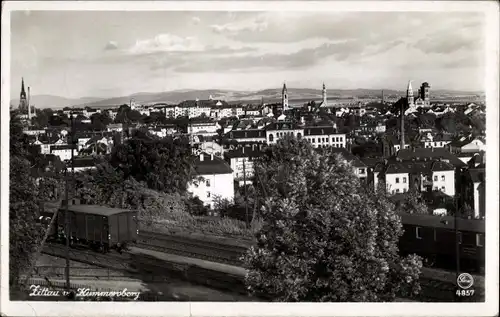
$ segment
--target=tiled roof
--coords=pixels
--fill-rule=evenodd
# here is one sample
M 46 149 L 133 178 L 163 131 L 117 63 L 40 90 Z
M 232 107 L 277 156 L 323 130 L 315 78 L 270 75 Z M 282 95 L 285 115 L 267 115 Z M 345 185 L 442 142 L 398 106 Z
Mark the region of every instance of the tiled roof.
M 211 155 L 206 154 L 202 154 L 204 158 L 201 162 L 199 155 L 195 160 L 194 164 L 196 172 L 200 175 L 219 174 L 225 174 L 232 173 L 232 170 L 228 163 L 221 159 L 215 156 L 211 160 Z
M 451 153 L 446 149 L 442 148 L 415 148 L 413 149 L 404 149 L 397 152 L 397 157 L 403 160 L 410 160 L 415 159 L 419 160 L 425 158 L 432 160 L 437 160 L 440 158 L 448 160 L 453 166 L 458 167 L 463 167 L 467 165 Z
M 304 134 L 305 136 L 310 135 L 324 135 L 339 134 L 336 128 L 332 126 L 319 126 L 315 127 L 308 127 L 304 128 Z
M 246 130 L 235 130 L 231 131 L 226 134 L 226 137 L 233 139 L 254 138 L 266 138 L 266 134 L 264 130 L 260 129 L 248 129 Z
M 275 122 L 266 126 L 265 128 L 267 131 L 282 130 L 291 130 L 300 129 L 300 127 L 298 127 L 298 125 L 292 122 Z

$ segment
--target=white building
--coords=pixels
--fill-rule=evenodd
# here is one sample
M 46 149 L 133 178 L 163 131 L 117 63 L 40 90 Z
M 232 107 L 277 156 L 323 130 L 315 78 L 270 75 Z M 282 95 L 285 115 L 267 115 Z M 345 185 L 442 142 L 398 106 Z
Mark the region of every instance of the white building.
M 230 201 L 234 199 L 234 182 L 233 171 L 229 165 L 222 159 L 209 154 L 202 153 L 194 162 L 197 177 L 188 184 L 188 191 L 201 200 L 206 205 L 213 209 L 214 207 L 214 198 L 218 198 L 230 200 Z
M 52 154 L 58 156 L 61 160 L 62 161 L 71 160 L 71 154 L 72 150 L 71 149 L 72 145 L 55 145 L 50 148 L 50 154 Z M 73 155 L 76 156 L 78 155 L 77 150 L 78 149 L 73 149 Z
M 310 142 L 316 148 L 321 147 L 346 148 L 346 135 L 337 132 L 336 126 L 318 126 L 316 127 L 305 127 L 303 132 L 304 138 Z
M 208 121 L 206 122 L 195 122 L 189 123 L 187 133 L 190 134 L 206 134 L 213 135 L 217 134 L 217 130 L 221 128 L 219 124 L 217 122 L 213 121 Z

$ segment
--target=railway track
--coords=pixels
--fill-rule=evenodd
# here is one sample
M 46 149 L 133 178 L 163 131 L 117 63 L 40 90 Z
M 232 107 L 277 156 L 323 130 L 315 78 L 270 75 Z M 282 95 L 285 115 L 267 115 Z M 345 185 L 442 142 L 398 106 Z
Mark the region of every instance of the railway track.
M 247 250 L 247 248 L 241 246 L 231 245 L 210 241 L 180 237 L 150 232 L 144 232 L 139 234 L 136 244 L 137 247 L 194 258 L 214 262 L 237 266 L 241 266 L 243 264 L 241 258 Z

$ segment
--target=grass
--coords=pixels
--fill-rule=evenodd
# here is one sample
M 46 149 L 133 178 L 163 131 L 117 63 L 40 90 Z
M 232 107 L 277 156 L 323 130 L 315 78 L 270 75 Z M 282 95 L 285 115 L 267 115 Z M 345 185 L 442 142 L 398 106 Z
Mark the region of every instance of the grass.
M 192 216 L 185 212 L 173 212 L 171 213 L 150 219 L 141 219 L 141 228 L 152 231 L 168 233 L 197 233 L 212 236 L 225 237 L 229 237 L 238 239 L 249 240 L 253 238 L 255 233 L 261 228 L 261 221 L 252 221 L 250 228 L 247 228 L 245 222 L 229 218 L 212 217 Z

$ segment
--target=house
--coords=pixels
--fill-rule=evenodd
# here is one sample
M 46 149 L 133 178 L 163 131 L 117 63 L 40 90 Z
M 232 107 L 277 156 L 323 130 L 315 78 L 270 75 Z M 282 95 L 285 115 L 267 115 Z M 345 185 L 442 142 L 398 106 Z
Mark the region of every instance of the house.
M 428 132 L 425 134 L 420 134 L 418 137 L 419 142 L 423 145 L 424 148 L 445 148 L 447 144 L 449 144 L 452 140 L 452 136 L 448 134 L 433 134 L 432 132 Z
M 194 166 L 196 173 L 196 178 L 188 184 L 188 191 L 198 198 L 206 205 L 213 209 L 215 203 L 215 199 L 221 199 L 234 200 L 234 182 L 233 171 L 227 162 L 213 155 L 209 155 L 205 153 L 201 153 L 194 162 Z
M 50 147 L 50 154 L 52 154 L 58 156 L 62 160 L 60 161 L 65 161 L 70 160 L 72 156 L 72 152 L 73 152 L 73 156 L 77 156 L 78 155 L 76 147 L 75 149 L 74 147 L 72 151 L 72 145 L 66 145 L 68 144 L 64 145 L 54 145 Z
M 338 132 L 335 124 L 330 126 L 324 126 L 304 127 L 304 138 L 310 142 L 316 148 L 328 147 L 341 148 L 346 148 L 346 135 Z
M 205 120 L 207 121 L 199 122 L 190 122 L 188 125 L 187 134 L 197 135 L 211 136 L 217 134 L 217 130 L 221 128 L 219 124 L 217 122 L 213 121 Z
M 255 144 L 249 146 L 242 146 L 238 148 L 227 151 L 224 155 L 225 160 L 229 163 L 233 172 L 233 176 L 235 181 L 237 181 L 239 186 L 245 185 L 245 179 L 247 184 L 251 184 L 254 176 L 254 160 L 262 155 L 263 153 L 259 147 Z
M 234 140 L 238 142 L 258 142 L 265 143 L 267 139 L 266 136 L 266 131 L 263 129 L 248 129 L 246 130 L 233 130 L 226 134 L 225 137 L 231 140 Z
M 395 157 L 404 161 L 430 161 L 439 160 L 452 164 L 456 170 L 457 169 L 463 168 L 467 165 L 446 149 L 442 148 L 412 148 L 398 151 Z
M 286 136 L 286 135 L 290 135 L 298 138 L 302 137 L 304 133 L 304 129 L 296 124 L 292 122 L 275 122 L 271 123 L 265 127 L 266 139 L 269 144 L 274 144 L 280 139 Z
M 478 138 L 466 137 L 461 137 L 461 138 L 454 140 L 448 144 L 448 148 L 450 152 L 454 153 L 467 152 L 475 152 L 484 151 L 485 149 L 485 144 L 483 141 Z
M 106 128 L 108 132 L 122 132 L 123 130 L 123 124 L 121 123 L 118 123 L 114 124 L 108 124 Z
M 439 191 L 451 197 L 455 196 L 455 170 L 452 164 L 442 161 L 406 161 L 396 158 L 386 162 L 377 164 L 373 170 L 372 181 L 376 189 L 380 180 L 384 180 L 389 194 L 396 194 L 408 192 L 412 188 L 422 192 Z

